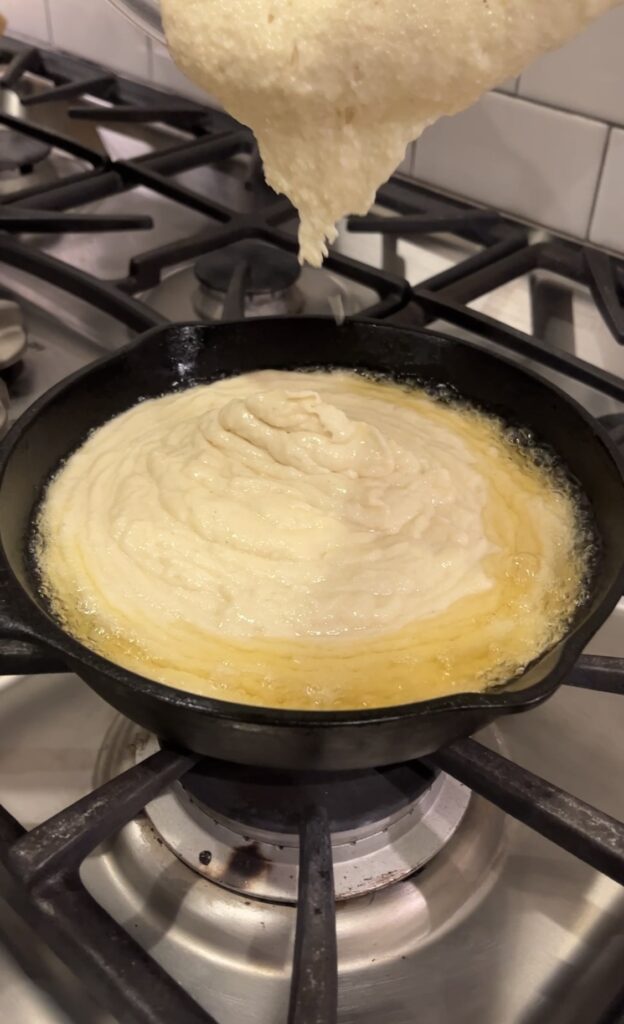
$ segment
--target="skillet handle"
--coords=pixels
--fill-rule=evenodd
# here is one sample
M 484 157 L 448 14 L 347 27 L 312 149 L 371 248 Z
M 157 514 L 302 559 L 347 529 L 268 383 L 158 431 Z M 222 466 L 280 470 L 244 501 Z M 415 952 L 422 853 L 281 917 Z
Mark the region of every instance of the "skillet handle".
M 0 676 L 7 675 L 33 675 L 66 672 L 68 667 L 57 654 L 34 642 L 6 639 L 0 636 Z
M 0 675 L 40 674 L 66 671 L 66 666 L 56 653 L 31 636 L 30 630 L 20 622 L 15 612 L 16 604 L 12 591 L 12 582 L 5 568 L 0 566 Z

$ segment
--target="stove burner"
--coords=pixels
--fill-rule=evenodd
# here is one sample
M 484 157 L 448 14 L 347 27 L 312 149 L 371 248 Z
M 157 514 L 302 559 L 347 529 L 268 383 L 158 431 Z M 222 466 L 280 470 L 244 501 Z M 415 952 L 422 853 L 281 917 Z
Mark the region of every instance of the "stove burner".
M 48 157 L 51 151 L 51 147 L 34 138 L 12 129 L 1 130 L 0 139 L 0 174 L 11 176 L 16 176 L 30 173 L 36 165 L 40 163 Z
M 204 319 L 237 319 L 247 316 L 291 315 L 302 311 L 303 297 L 297 285 L 301 269 L 296 256 L 268 243 L 253 239 L 248 239 L 231 244 L 200 257 L 195 264 L 194 273 L 200 285 L 194 296 L 195 311 Z
M 415 762 L 376 770 L 339 773 L 292 773 L 240 766 L 207 759 L 147 806 L 146 813 L 158 837 L 184 863 L 205 878 L 235 892 L 278 903 L 296 903 L 299 871 L 299 829 L 311 806 L 324 806 L 330 823 L 335 899 L 344 900 L 385 888 L 413 874 L 438 855 L 456 831 L 470 803 L 470 791 L 448 775 L 432 771 Z M 135 755 L 138 760 L 159 749 L 156 737 L 148 736 L 136 743 Z
M 303 807 L 322 805 L 326 810 L 331 832 L 341 832 L 362 828 L 407 808 L 430 788 L 435 778 L 434 772 L 417 764 L 391 766 L 375 770 L 338 773 L 318 772 L 290 772 L 267 769 L 254 769 L 246 766 L 205 759 L 186 775 L 181 785 L 198 803 L 246 828 L 293 834 L 298 833 Z
M 245 292 L 251 296 L 280 293 L 290 288 L 297 282 L 301 270 L 296 256 L 270 244 L 258 240 L 250 239 L 234 243 L 206 254 L 198 259 L 195 264 L 195 274 L 198 282 L 213 292 L 227 293 L 234 274 L 242 265 L 246 266 Z

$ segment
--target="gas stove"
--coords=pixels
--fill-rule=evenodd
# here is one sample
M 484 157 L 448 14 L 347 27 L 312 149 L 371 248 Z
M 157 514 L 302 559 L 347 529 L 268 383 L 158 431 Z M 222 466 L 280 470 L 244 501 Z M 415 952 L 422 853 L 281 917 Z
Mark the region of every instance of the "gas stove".
M 54 660 L 37 658 L 26 646 L 0 642 L 0 879 L 0 1013 L 15 1024 L 178 1022 L 333 1024 L 613 1024 L 622 1010 L 624 931 L 624 789 L 624 607 L 622 601 L 568 681 L 545 706 L 497 725 L 423 762 L 339 775 L 296 775 L 243 768 L 159 747 L 158 740 L 124 719 Z M 624 444 L 624 261 L 431 191 L 398 174 L 381 189 L 371 215 L 346 221 L 323 269 L 298 267 L 295 211 L 266 187 L 251 134 L 224 114 L 119 78 L 94 65 L 3 39 L 0 54 L 0 421 L 13 420 L 54 383 L 163 321 L 311 314 L 376 318 L 459 336 L 525 364 L 570 392 Z

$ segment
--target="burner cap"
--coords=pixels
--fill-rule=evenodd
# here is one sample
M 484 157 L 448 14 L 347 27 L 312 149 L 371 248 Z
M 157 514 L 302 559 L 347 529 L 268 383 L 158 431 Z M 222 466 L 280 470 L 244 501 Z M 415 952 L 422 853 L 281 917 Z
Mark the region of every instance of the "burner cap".
M 33 138 L 12 129 L 1 130 L 0 139 L 0 172 L 25 172 L 45 159 L 51 153 L 51 147 Z
M 248 268 L 245 292 L 251 296 L 264 293 L 276 293 L 281 292 L 293 286 L 299 277 L 300 267 L 296 256 L 266 242 L 251 239 L 231 244 L 225 247 L 206 254 L 196 261 L 194 269 L 197 280 L 212 291 L 227 293 L 234 272 L 244 261 Z
M 185 864 L 207 880 L 249 897 L 292 904 L 297 902 L 300 845 L 298 834 L 303 820 L 309 820 L 314 808 L 324 808 L 330 826 L 335 894 L 339 901 L 385 888 L 417 871 L 439 854 L 462 822 L 470 804 L 473 816 L 483 804 L 478 797 L 473 803 L 470 790 L 443 772 L 435 773 L 418 762 L 369 770 L 337 772 L 294 772 L 240 765 L 204 758 L 189 773 L 150 802 L 145 810 L 159 842 L 169 848 Z M 120 735 L 110 747 L 137 763 L 160 748 L 160 741 L 127 722 L 120 722 Z M 470 875 L 470 888 L 474 891 L 473 844 L 479 842 L 480 827 L 467 825 L 469 860 L 461 859 L 461 871 L 450 871 L 451 889 L 455 879 Z M 441 890 L 447 892 L 449 867 L 441 869 Z M 105 769 L 109 778 L 118 771 L 111 766 Z
M 298 832 L 301 808 L 311 803 L 325 806 L 332 831 L 347 831 L 384 819 L 417 800 L 430 788 L 435 778 L 434 772 L 416 762 L 371 770 L 334 773 L 318 772 L 289 772 L 270 769 L 255 769 L 205 758 L 186 774 L 181 785 L 200 804 L 226 817 L 247 826 L 277 832 Z

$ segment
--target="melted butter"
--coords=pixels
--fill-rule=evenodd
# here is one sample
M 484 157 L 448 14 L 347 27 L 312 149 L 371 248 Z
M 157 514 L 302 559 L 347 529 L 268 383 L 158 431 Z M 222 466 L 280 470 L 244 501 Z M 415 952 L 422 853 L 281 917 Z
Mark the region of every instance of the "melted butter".
M 391 705 L 459 691 L 484 689 L 513 675 L 561 636 L 582 591 L 584 570 L 575 505 L 568 492 L 530 457 L 507 442 L 501 424 L 472 410 L 445 405 L 420 391 L 344 373 L 297 373 L 265 371 L 228 379 L 140 404 L 96 430 L 51 483 L 41 515 L 39 560 L 47 593 L 68 630 L 107 657 L 143 675 L 191 691 L 246 703 L 297 708 L 350 708 Z

